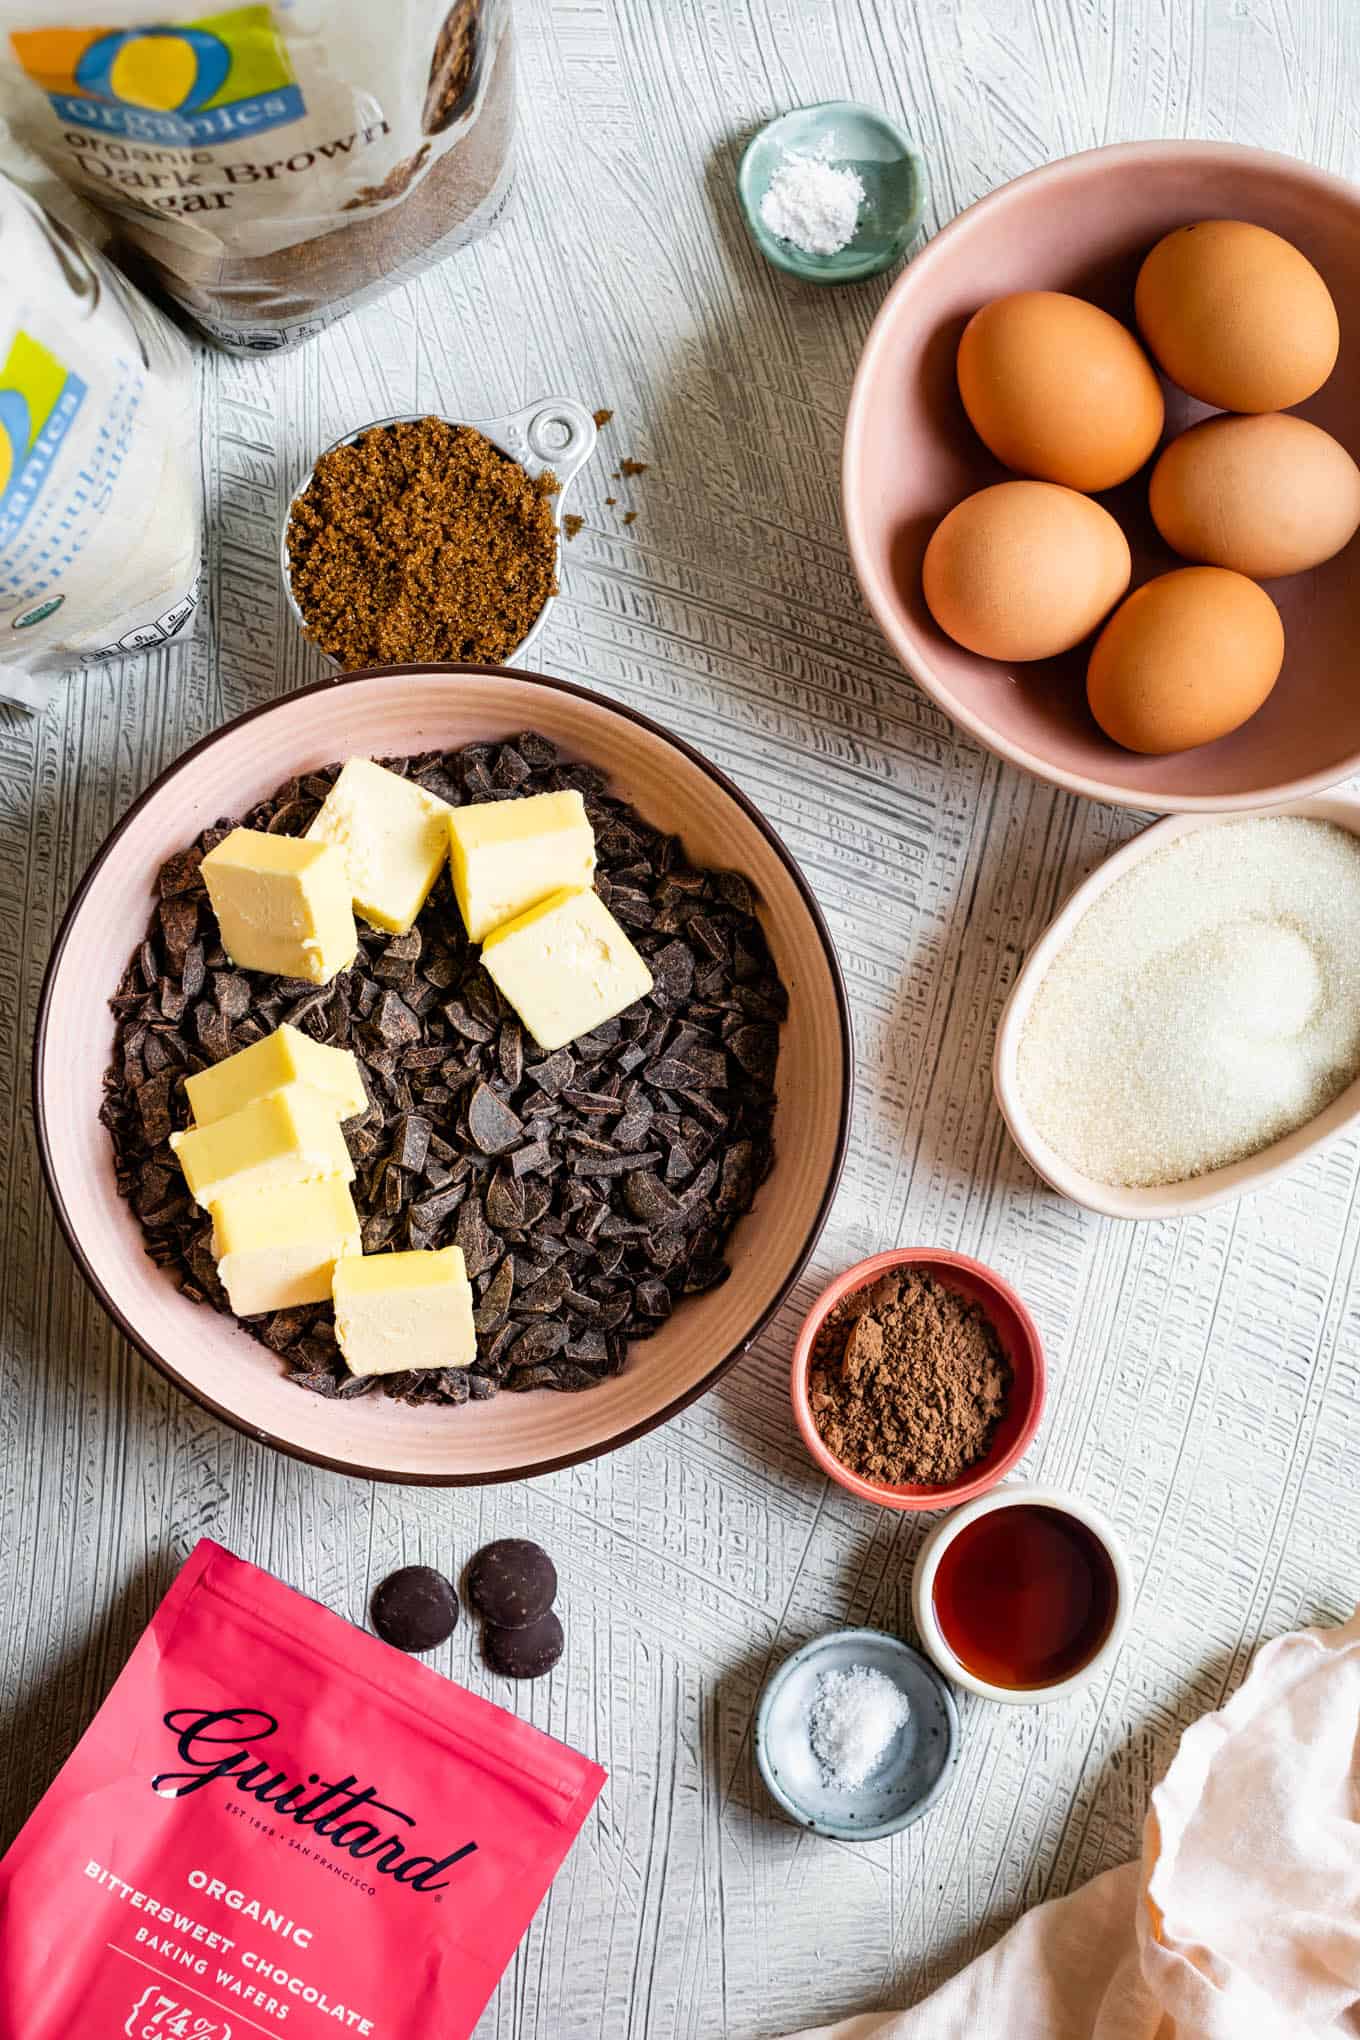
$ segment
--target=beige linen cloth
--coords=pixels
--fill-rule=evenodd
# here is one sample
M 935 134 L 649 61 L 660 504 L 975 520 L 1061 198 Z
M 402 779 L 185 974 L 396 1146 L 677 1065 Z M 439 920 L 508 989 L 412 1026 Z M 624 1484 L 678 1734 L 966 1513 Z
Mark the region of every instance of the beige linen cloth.
M 865 2015 L 798 2036 L 796 2040 L 1306 2040 L 1309 2035 L 1360 2035 L 1360 1616 L 1343 1627 L 1289 1634 L 1261 1648 L 1247 1681 L 1224 1707 L 1188 1729 L 1147 1818 L 1142 1860 L 1102 1874 L 1082 1889 L 1029 1911 L 993 1948 L 912 2011 Z

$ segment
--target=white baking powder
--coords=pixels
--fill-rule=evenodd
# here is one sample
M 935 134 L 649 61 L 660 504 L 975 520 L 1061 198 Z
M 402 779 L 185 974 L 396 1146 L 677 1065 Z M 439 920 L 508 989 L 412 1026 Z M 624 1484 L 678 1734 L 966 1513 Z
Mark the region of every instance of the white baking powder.
M 839 252 L 853 240 L 866 192 L 857 173 L 822 156 L 786 152 L 761 200 L 760 219 L 770 233 L 806 254 L 826 256 Z
M 863 1785 L 882 1760 L 892 1740 L 910 1716 L 909 1704 L 899 1688 L 880 1670 L 862 1665 L 853 1665 L 844 1671 L 826 1671 L 819 1676 L 809 1718 L 810 1742 L 828 1785 L 840 1789 L 853 1789 Z

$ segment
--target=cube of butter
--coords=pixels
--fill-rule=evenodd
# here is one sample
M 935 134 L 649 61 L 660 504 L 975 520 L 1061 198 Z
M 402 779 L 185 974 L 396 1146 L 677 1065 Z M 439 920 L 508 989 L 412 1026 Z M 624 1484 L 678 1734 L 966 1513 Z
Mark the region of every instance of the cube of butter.
M 481 943 L 491 931 L 558 890 L 590 887 L 596 864 L 594 834 L 580 793 L 572 790 L 451 808 L 448 820 L 453 888 L 470 940 Z
M 461 1248 L 453 1246 L 440 1250 L 418 1250 L 340 1259 L 335 1263 L 333 1287 L 337 1339 L 351 1374 L 368 1375 L 418 1369 L 468 1366 L 477 1357 L 472 1294 Z
M 169 1137 L 194 1199 L 205 1209 L 220 1201 L 228 1191 L 262 1190 L 329 1179 L 351 1182 L 355 1173 L 332 1097 L 297 1082 L 247 1104 L 223 1118 Z
M 483 965 L 541 1048 L 552 1052 L 607 1021 L 650 992 L 654 982 L 648 966 L 597 893 L 587 890 L 561 890 L 488 935 L 482 949 Z
M 203 859 L 201 869 L 226 953 L 239 968 L 289 976 L 323 985 L 354 961 L 358 942 L 344 860 L 332 846 L 237 827 Z
M 345 859 L 354 907 L 367 922 L 391 933 L 405 933 L 412 927 L 448 855 L 447 818 L 454 810 L 414 783 L 364 758 L 348 760 L 309 830 L 308 840 L 332 844 Z
M 331 1098 L 337 1116 L 343 1121 L 366 1111 L 368 1102 L 358 1063 L 352 1052 L 318 1043 L 285 1022 L 275 1032 L 186 1080 L 185 1088 L 196 1126 L 201 1127 L 228 1116 L 247 1104 L 296 1082 L 305 1084 Z
M 226 1189 L 210 1208 L 218 1271 L 234 1313 L 243 1317 L 330 1300 L 336 1260 L 361 1253 L 360 1223 L 348 1185 L 337 1177 L 269 1189 Z

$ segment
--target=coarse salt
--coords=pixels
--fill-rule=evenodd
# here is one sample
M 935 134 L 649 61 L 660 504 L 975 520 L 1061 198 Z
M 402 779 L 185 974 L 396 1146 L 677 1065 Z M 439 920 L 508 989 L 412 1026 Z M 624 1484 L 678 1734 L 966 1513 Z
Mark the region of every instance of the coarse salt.
M 1093 902 L 1041 981 L 1018 1045 L 1018 1089 L 1039 1133 L 1063 1159 L 1101 1183 L 1149 1187 L 1182 1181 L 1252 1154 L 1300 1126 L 1331 1102 L 1360 1069 L 1360 843 L 1348 830 L 1306 817 L 1269 817 L 1194 830 L 1130 869 Z
M 819 1677 L 809 1716 L 810 1742 L 829 1787 L 852 1790 L 864 1784 L 881 1762 L 893 1738 L 909 1718 L 910 1708 L 903 1693 L 882 1671 L 858 1663 L 845 1670 L 824 1671 Z
M 769 233 L 809 255 L 828 256 L 839 252 L 853 240 L 866 193 L 862 181 L 854 171 L 823 156 L 786 151 L 761 201 L 760 216 Z

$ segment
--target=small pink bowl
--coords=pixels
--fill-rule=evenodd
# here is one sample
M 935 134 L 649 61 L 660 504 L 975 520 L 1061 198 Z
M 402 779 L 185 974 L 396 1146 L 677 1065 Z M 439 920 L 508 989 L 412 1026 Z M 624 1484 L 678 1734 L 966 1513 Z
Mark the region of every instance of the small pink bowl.
M 823 1471 L 858 1499 L 896 1510 L 917 1512 L 954 1507 L 995 1487 L 1019 1461 L 1037 1433 L 1045 1395 L 1046 1369 L 1039 1329 L 1018 1294 L 992 1270 L 975 1259 L 945 1250 L 912 1248 L 887 1250 L 853 1265 L 827 1287 L 807 1316 L 792 1356 L 791 1395 L 795 1419 L 810 1454 Z M 819 1435 L 809 1403 L 809 1373 L 814 1344 L 825 1318 L 842 1299 L 892 1269 L 915 1267 L 984 1310 L 1012 1367 L 1013 1381 L 1006 1410 L 986 1457 L 961 1480 L 945 1485 L 873 1483 L 855 1474 L 832 1454 Z
M 1045 781 L 1126 807 L 1167 811 L 1251 809 L 1318 793 L 1360 766 L 1360 691 L 1352 684 L 1353 650 L 1360 625 L 1359 541 L 1316 570 L 1268 584 L 1283 614 L 1287 651 L 1280 680 L 1260 712 L 1220 741 L 1169 757 L 1136 756 L 1107 739 L 1088 712 L 1084 681 L 1088 644 L 1056 659 L 1012 666 L 974 656 L 944 636 L 924 607 L 920 561 L 939 518 L 963 496 L 1006 476 L 968 424 L 954 380 L 957 342 L 969 315 L 993 298 L 1021 289 L 1055 289 L 1090 298 L 1127 323 L 1141 258 L 1168 230 L 1198 219 L 1230 217 L 1263 225 L 1298 245 L 1320 270 L 1336 302 L 1344 341 L 1339 366 L 1300 411 L 1360 457 L 1360 387 L 1349 364 L 1360 325 L 1360 190 L 1292 158 L 1227 143 L 1168 141 L 1111 146 L 1076 155 L 1021 176 L 970 207 L 913 260 L 884 301 L 861 356 L 848 413 L 843 460 L 844 517 L 852 559 L 869 605 L 905 669 L 952 718 L 992 751 Z M 1133 551 L 1135 585 L 1183 563 L 1162 543 L 1149 517 L 1146 468 L 1101 500 L 1123 524 Z M 1206 407 L 1167 385 L 1167 437 L 1207 414 Z

